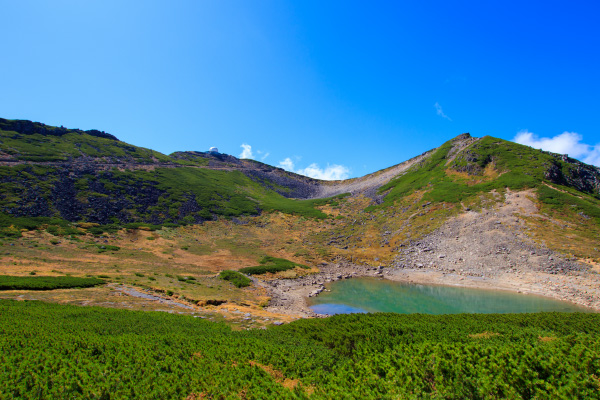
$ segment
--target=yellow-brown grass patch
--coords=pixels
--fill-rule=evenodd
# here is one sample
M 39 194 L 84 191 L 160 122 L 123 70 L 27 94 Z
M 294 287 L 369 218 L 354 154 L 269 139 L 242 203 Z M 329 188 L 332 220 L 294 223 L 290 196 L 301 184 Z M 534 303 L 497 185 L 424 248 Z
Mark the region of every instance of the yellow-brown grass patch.
M 453 179 L 455 181 L 461 181 L 469 186 L 493 180 L 497 178 L 502 174 L 496 169 L 494 163 L 490 163 L 486 165 L 486 166 L 481 175 L 472 175 L 465 172 L 457 171 L 453 169 L 446 169 L 445 171 L 446 175 Z
M 479 339 L 489 339 L 496 336 L 500 336 L 500 334 L 499 333 L 484 331 L 484 332 L 476 334 L 472 334 L 468 335 L 470 338 Z
M 185 400 L 193 400 L 208 399 L 213 397 L 204 392 L 200 392 L 202 393 L 192 393 L 187 396 Z
M 293 379 L 285 377 L 282 372 L 275 369 L 271 366 L 262 364 L 255 361 L 248 362 L 253 366 L 255 366 L 261 369 L 271 376 L 275 381 L 287 389 L 292 390 L 296 388 L 301 383 L 299 379 Z

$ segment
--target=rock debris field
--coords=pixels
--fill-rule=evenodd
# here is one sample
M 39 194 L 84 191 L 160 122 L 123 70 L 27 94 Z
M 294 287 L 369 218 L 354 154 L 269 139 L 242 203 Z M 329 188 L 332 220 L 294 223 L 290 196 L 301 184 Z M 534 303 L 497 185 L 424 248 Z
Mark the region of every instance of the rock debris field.
M 469 211 L 450 219 L 439 229 L 421 239 L 401 246 L 393 262 L 388 266 L 368 267 L 345 263 L 328 264 L 320 266 L 321 273 L 292 280 L 287 278 L 264 283 L 272 298 L 268 311 L 304 317 L 316 316 L 308 307 L 306 299 L 321 292 L 327 282 L 361 276 L 377 276 L 396 281 L 507 290 L 541 295 L 578 304 L 600 310 L 600 276 L 587 265 L 565 257 L 536 243 L 524 232 L 525 224 L 523 217 L 536 215 L 538 209 L 530 198 L 533 192 L 526 191 L 517 193 L 508 191 L 502 205 L 492 209 L 485 209 L 480 212 Z

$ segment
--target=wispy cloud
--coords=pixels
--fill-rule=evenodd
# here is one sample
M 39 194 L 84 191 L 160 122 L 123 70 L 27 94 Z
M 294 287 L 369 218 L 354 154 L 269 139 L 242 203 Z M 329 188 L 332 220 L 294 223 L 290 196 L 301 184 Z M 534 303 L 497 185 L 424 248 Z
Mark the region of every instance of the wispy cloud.
M 264 152 L 260 150 L 256 150 L 256 154 L 255 155 L 252 149 L 252 146 L 246 143 L 245 143 L 240 146 L 243 149 L 238 158 L 243 159 L 256 159 L 258 156 L 262 162 L 263 161 L 271 154 L 268 152 L 264 153 Z
M 242 146 L 243 150 L 238 157 L 238 158 L 243 159 L 254 159 L 255 157 L 252 151 L 252 149 L 251 145 L 245 143 L 240 146 L 241 148 Z
M 553 137 L 541 137 L 527 130 L 522 130 L 517 133 L 513 141 L 517 143 L 552 152 L 562 154 L 567 154 L 575 158 L 579 159 L 588 164 L 600 166 L 600 143 L 593 146 L 582 142 L 583 138 L 579 133 L 566 131 Z
M 296 171 L 297 173 L 314 178 L 324 180 L 340 180 L 345 179 L 349 177 L 350 169 L 342 165 L 333 164 L 326 167 L 322 169 L 315 163 L 314 163 L 303 169 Z
M 452 119 L 445 114 L 441 106 L 437 101 L 434 105 L 437 115 L 450 121 L 452 121 Z
M 584 162 L 595 166 L 600 167 L 600 145 L 597 145 L 593 147 L 593 148 L 584 160 Z
M 311 164 L 307 167 L 302 169 L 295 169 L 295 165 L 291 158 L 288 157 L 279 163 L 279 167 L 291 172 L 317 179 L 326 180 L 338 180 L 347 179 L 350 173 L 350 169 L 342 165 L 332 164 L 334 165 L 328 165 L 324 168 L 319 167 L 319 165 L 315 163 Z
M 264 161 L 270 154 L 269 152 L 263 153 L 263 151 L 259 150 L 257 150 L 257 156 L 259 156 L 261 161 Z

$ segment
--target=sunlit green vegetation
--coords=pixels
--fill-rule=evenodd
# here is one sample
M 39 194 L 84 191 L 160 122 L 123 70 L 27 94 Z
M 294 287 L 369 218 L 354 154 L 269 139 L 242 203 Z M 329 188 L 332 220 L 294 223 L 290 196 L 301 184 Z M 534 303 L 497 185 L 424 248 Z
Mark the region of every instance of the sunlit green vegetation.
M 323 399 L 340 398 L 380 399 L 385 398 L 512 398 L 517 399 L 600 398 L 600 314 L 588 314 L 449 315 L 441 316 L 380 314 L 346 315 L 324 319 L 302 320 L 265 330 L 232 331 L 225 325 L 186 316 L 28 302 L 1 301 L 0 306 L 0 392 L 5 399 L 62 398 L 85 399 L 132 399 L 232 398 L 264 399 L 305 398 Z
M 140 162 L 168 161 L 170 157 L 155 151 L 135 146 L 107 137 L 103 137 L 99 131 L 100 136 L 95 136 L 80 130 L 54 127 L 45 125 L 45 129 L 54 134 L 43 135 L 38 133 L 32 134 L 24 134 L 10 130 L 11 122 L 0 118 L 0 151 L 15 156 L 17 159 L 42 162 L 47 161 L 64 161 L 86 156 L 97 158 L 105 157 L 107 161 L 114 158 L 122 158 L 134 160 Z
M 443 145 L 430 157 L 407 173 L 391 181 L 380 188 L 380 192 L 390 191 L 384 201 L 392 202 L 417 190 L 427 190 L 426 200 L 435 201 L 458 202 L 476 194 L 489 192 L 494 189 L 502 189 L 509 187 L 516 190 L 536 186 L 541 180 L 544 170 L 532 168 L 531 159 L 534 155 L 541 152 L 523 146 L 489 137 L 485 137 L 471 147 L 470 161 L 466 161 L 462 156 L 457 158 L 447 168 L 448 154 L 452 147 L 452 141 L 447 142 Z M 460 170 L 469 167 L 469 173 L 476 175 L 482 175 L 483 169 L 491 162 L 496 162 L 495 167 L 504 172 L 497 178 L 470 185 L 453 178 L 446 173 L 446 168 Z M 525 165 L 535 174 L 523 174 L 522 169 Z M 512 149 L 525 153 L 514 156 Z
M 240 272 L 251 275 L 257 275 L 267 273 L 273 273 L 285 271 L 298 267 L 306 269 L 310 268 L 305 265 L 293 262 L 289 260 L 285 259 L 268 256 L 264 256 L 259 262 L 260 266 L 248 267 L 240 269 Z
M 452 160 L 449 153 L 453 146 L 453 140 L 442 145 L 428 158 L 411 168 L 409 172 L 390 181 L 379 189 L 379 193 L 388 193 L 383 204 L 388 205 L 417 190 L 425 190 L 424 201 L 456 203 L 493 190 L 501 191 L 507 188 L 514 190 L 533 188 L 544 190 L 545 173 L 554 163 L 567 175 L 573 166 L 558 159 L 554 155 L 508 141 L 487 136 L 481 139 L 462 151 Z M 540 200 L 556 202 L 558 197 L 550 201 L 550 196 L 545 195 L 545 191 Z M 492 176 L 485 175 L 485 170 L 491 166 Z M 468 177 L 452 176 L 461 172 Z M 573 191 L 572 188 L 565 187 L 565 191 Z M 560 200 L 566 200 L 565 195 Z
M 538 189 L 538 199 L 555 211 L 559 211 L 563 212 L 568 211 L 572 213 L 579 213 L 585 218 L 591 218 L 595 219 L 596 223 L 600 225 L 600 201 L 590 196 L 583 195 L 580 193 L 577 195 L 568 192 L 564 192 L 545 186 L 543 186 Z
M 248 278 L 242 274 L 236 271 L 230 270 L 225 270 L 220 272 L 219 278 L 224 280 L 229 281 L 233 284 L 238 288 L 250 286 L 252 281 Z
M 103 279 L 66 276 L 16 276 L 0 275 L 0 290 L 48 290 L 72 288 L 81 288 L 97 286 L 105 283 Z

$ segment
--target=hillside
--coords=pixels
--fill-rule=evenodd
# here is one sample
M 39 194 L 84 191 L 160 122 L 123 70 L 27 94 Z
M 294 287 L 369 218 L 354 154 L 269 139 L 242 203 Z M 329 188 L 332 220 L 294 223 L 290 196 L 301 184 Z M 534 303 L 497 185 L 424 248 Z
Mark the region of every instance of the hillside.
M 375 266 L 387 267 L 385 276 L 392 279 L 502 288 L 542 294 L 600 308 L 596 279 L 600 257 L 600 170 L 563 155 L 549 153 L 491 137 L 476 138 L 464 133 L 432 150 L 397 165 L 360 178 L 328 182 L 308 178 L 252 160 L 241 160 L 226 154 L 186 151 L 166 155 L 122 142 L 105 132 L 52 127 L 29 121 L 0 119 L 0 232 L 7 247 L 0 269 L 4 274 L 100 275 L 114 283 L 124 283 L 196 304 L 229 302 L 207 311 L 218 313 L 236 305 L 258 314 L 310 315 L 304 303 L 307 294 L 339 276 L 372 274 Z M 226 269 L 236 270 L 254 266 L 279 273 L 254 276 L 251 287 L 227 288 L 216 274 Z M 115 287 L 90 289 L 101 303 Z M 260 264 L 266 258 L 288 260 L 293 264 Z M 278 283 L 277 278 L 305 277 Z M 53 298 L 51 293 L 43 293 L 35 298 Z
M 539 188 L 543 182 L 558 185 L 598 197 L 600 192 L 599 170 L 562 155 L 552 155 L 489 137 L 477 139 L 464 134 L 436 149 L 393 167 L 363 177 L 345 181 L 327 182 L 305 177 L 252 160 L 241 160 L 229 155 L 187 151 L 167 155 L 121 142 L 113 135 L 95 130 L 86 131 L 54 127 L 29 121 L 0 119 L 0 167 L 2 190 L 0 209 L 13 217 L 58 217 L 70 222 L 82 221 L 101 224 L 141 222 L 155 224 L 199 223 L 220 216 L 258 215 L 263 211 L 278 211 L 323 217 L 314 207 L 323 203 L 292 201 L 286 199 L 314 199 L 346 194 L 362 195 L 391 204 L 405 194 L 424 188 L 425 182 L 434 187 L 426 197 L 431 200 L 455 203 L 478 193 L 500 188 Z
M 306 300 L 326 289 L 329 282 L 366 275 L 392 281 L 503 290 L 541 295 L 600 310 L 600 170 L 563 155 L 548 153 L 488 136 L 476 138 L 464 133 L 417 157 L 360 178 L 328 182 L 308 178 L 258 162 L 217 153 L 182 151 L 168 155 L 128 144 L 105 132 L 52 127 L 31 121 L 0 120 L 0 366 L 0 398 L 189 398 L 599 398 L 598 313 L 473 314 L 433 315 L 356 314 L 316 319 Z
M 294 202 L 288 198 L 310 198 L 317 190 L 320 182 L 250 160 L 240 160 L 229 155 L 192 152 L 179 152 L 170 156 L 124 143 L 112 135 L 97 131 L 85 131 L 52 127 L 28 121 L 13 121 L 0 119 L 0 210 L 5 214 L 3 226 L 31 227 L 50 222 L 48 218 L 58 218 L 67 222 L 85 222 L 103 225 L 118 225 L 139 222 L 153 224 L 193 224 L 223 216 L 259 215 L 263 211 L 275 210 L 320 218 L 325 216 L 314 208 L 318 201 Z M 13 217 L 20 217 L 26 220 L 17 220 Z M 14 218 L 9 221 L 6 216 Z

